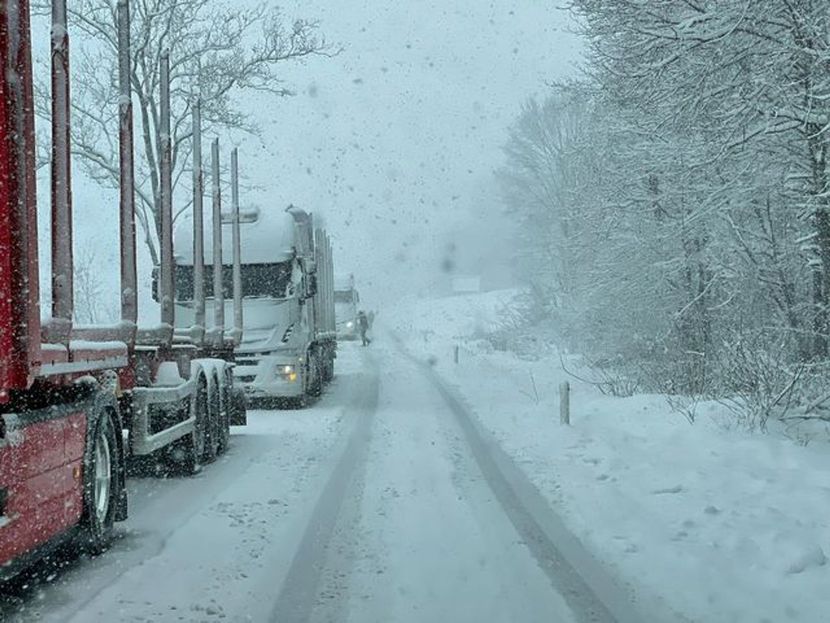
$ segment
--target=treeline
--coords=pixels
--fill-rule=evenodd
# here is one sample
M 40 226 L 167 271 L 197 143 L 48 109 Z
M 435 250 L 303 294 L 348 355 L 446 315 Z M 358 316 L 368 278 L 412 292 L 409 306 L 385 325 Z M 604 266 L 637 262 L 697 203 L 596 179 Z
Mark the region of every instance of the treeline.
M 502 179 L 507 203 L 520 226 L 523 273 L 530 275 L 536 320 L 553 321 L 567 347 L 584 354 L 604 380 L 620 375 L 643 391 L 734 399 L 741 412 L 758 422 L 795 404 L 817 407 L 830 387 L 830 168 L 830 3 L 825 0 L 573 0 L 571 7 L 582 25 L 589 50 L 583 80 L 557 86 L 544 102 L 530 101 L 511 129 Z

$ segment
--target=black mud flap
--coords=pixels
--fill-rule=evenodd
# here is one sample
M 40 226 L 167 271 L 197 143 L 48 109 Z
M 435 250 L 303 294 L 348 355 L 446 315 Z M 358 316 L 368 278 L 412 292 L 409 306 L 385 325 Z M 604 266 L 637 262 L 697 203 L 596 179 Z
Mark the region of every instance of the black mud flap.
M 240 388 L 233 388 L 232 392 L 231 411 L 231 420 L 230 424 L 236 426 L 242 426 L 247 425 L 247 399 L 244 390 Z

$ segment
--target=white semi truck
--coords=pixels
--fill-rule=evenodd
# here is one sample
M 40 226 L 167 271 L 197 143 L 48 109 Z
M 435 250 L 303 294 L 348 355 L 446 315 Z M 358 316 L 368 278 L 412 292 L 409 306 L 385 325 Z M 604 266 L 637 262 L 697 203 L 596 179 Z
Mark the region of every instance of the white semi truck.
M 236 277 L 241 283 L 242 305 L 240 310 L 233 310 L 230 300 L 233 291 L 234 277 L 230 258 L 223 258 L 223 291 L 218 295 L 225 298 L 226 313 L 241 315 L 233 324 L 244 327 L 235 354 L 234 381 L 244 389 L 249 402 L 280 402 L 287 405 L 304 406 L 310 398 L 320 395 L 326 383 L 333 378 L 336 343 L 333 266 L 330 240 L 322 227 L 315 228 L 312 214 L 292 206 L 285 210 L 244 210 L 240 212 L 239 234 L 241 242 L 240 274 Z M 183 326 L 188 326 L 193 307 L 187 297 L 193 272 L 192 256 L 182 253 L 177 258 L 177 322 L 180 317 Z M 179 229 L 178 249 L 190 249 L 187 238 L 191 229 L 184 223 Z M 231 217 L 227 214 L 223 219 L 223 228 L 230 237 L 233 232 Z M 206 248 L 206 272 L 212 274 L 213 258 Z M 206 295 L 209 300 L 216 299 L 210 288 Z

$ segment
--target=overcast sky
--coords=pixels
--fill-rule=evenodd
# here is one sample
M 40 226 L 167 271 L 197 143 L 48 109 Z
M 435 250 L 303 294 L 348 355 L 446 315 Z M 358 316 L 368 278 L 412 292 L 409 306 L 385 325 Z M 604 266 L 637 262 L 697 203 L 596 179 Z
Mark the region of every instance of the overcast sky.
M 245 97 L 242 106 L 262 125 L 262 139 L 247 137 L 239 143 L 241 169 L 258 190 L 250 191 L 243 201 L 264 207 L 296 204 L 324 215 L 335 243 L 337 272 L 354 272 L 367 300 L 381 300 L 386 293 L 427 290 L 439 272 L 450 237 L 485 218 L 488 243 L 494 254 L 509 255 L 508 229 L 495 224 L 492 216 L 497 210 L 492 184 L 492 172 L 500 163 L 507 128 L 528 96 L 544 96 L 547 82 L 574 74 L 581 49 L 568 17 L 555 3 L 540 0 L 484 1 L 296 0 L 278 3 L 288 17 L 318 18 L 329 41 L 344 48 L 336 59 L 319 58 L 282 69 L 286 84 L 297 92 L 295 97 L 281 98 L 260 94 Z M 117 198 L 80 179 L 81 168 L 76 165 L 75 196 L 78 246 L 94 246 L 114 285 L 117 278 Z M 143 281 L 147 285 L 147 259 L 142 263 Z
M 492 2 L 477 0 L 394 2 L 374 0 L 309 1 L 283 4 L 287 14 L 319 17 L 330 40 L 342 44 L 345 51 L 335 59 L 311 62 L 286 74 L 299 96 L 279 103 L 264 123 L 260 184 L 279 186 L 266 194 L 326 212 L 329 227 L 336 241 L 339 270 L 352 269 L 369 292 L 426 287 L 442 263 L 447 233 L 487 212 L 480 188 L 491 186 L 492 172 L 500 163 L 506 129 L 527 97 L 546 93 L 546 83 L 574 73 L 580 49 L 567 15 L 550 2 L 527 0 Z

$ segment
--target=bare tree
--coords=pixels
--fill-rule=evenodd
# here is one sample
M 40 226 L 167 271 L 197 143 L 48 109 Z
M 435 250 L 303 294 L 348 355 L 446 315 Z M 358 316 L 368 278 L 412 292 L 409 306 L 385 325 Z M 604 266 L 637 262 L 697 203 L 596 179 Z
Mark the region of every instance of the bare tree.
M 95 325 L 115 316 L 115 305 L 107 302 L 104 289 L 100 275 L 102 265 L 93 246 L 88 243 L 81 246 L 79 252 L 75 254 L 74 262 L 75 270 L 74 282 L 75 288 L 75 321 L 81 324 Z
M 707 172 L 695 185 L 713 211 L 743 211 L 752 217 L 726 219 L 740 223 L 736 233 L 753 220 L 756 230 L 768 217 L 751 216 L 758 207 L 795 224 L 778 232 L 791 236 L 790 244 L 801 238 L 802 266 L 810 267 L 807 277 L 810 312 L 806 324 L 795 322 L 789 279 L 775 278 L 788 323 L 812 334 L 812 357 L 824 358 L 830 350 L 830 162 L 826 156 L 830 147 L 830 7 L 825 0 L 737 0 L 733 2 L 670 0 L 658 3 L 625 0 L 609 3 L 592 0 L 572 0 L 572 6 L 583 18 L 591 43 L 592 74 L 619 104 L 640 113 L 639 130 L 664 156 L 679 146 L 670 140 L 662 150 L 658 138 L 672 132 L 706 148 L 687 151 L 686 167 Z M 780 247 L 780 239 L 771 237 L 778 224 L 761 236 Z M 741 243 L 744 251 L 753 249 Z
M 190 115 L 192 101 L 201 96 L 204 132 L 230 130 L 257 134 L 258 129 L 238 105 L 240 92 L 257 91 L 280 97 L 292 94 L 277 72 L 283 62 L 337 53 L 319 32 L 318 22 L 305 20 L 287 21 L 279 10 L 264 3 L 248 8 L 206 0 L 133 0 L 130 4 L 132 16 L 132 84 L 137 125 L 136 197 L 136 214 L 153 261 L 158 264 L 159 192 L 159 61 L 163 50 L 169 50 L 171 62 L 173 188 L 188 183 L 186 164 L 192 149 Z M 118 121 L 116 0 L 77 0 L 68 4 L 70 25 L 75 35 L 73 46 L 72 148 L 93 180 L 105 187 L 118 187 Z M 48 107 L 42 99 L 38 114 L 48 118 Z M 36 8 L 47 8 L 45 2 Z
M 590 51 L 584 80 L 563 90 L 560 84 L 545 103 L 528 105 L 511 129 L 504 174 L 507 202 L 520 223 L 532 286 L 554 301 L 549 310 L 555 328 L 601 370 L 635 376 L 640 387 L 663 392 L 739 397 L 743 407 L 754 401 L 763 417 L 782 409 L 796 390 L 815 401 L 827 393 L 804 388 L 827 386 L 821 375 L 830 349 L 830 100 L 830 4 L 823 0 L 714 0 L 643 2 L 639 0 L 570 0 L 584 27 Z
M 551 299 L 548 303 L 557 306 L 558 295 L 568 293 L 574 261 L 572 252 L 576 250 L 571 243 L 581 220 L 580 215 L 572 212 L 579 209 L 579 204 L 572 195 L 576 188 L 574 177 L 578 168 L 579 147 L 588 115 L 582 103 L 572 96 L 558 94 L 541 103 L 531 100 L 525 104 L 520 117 L 511 129 L 509 140 L 504 150 L 508 160 L 500 175 L 508 206 L 522 206 L 511 211 L 519 217 L 523 231 L 531 233 L 545 231 L 545 236 L 532 235 L 525 238 L 525 244 L 521 247 L 527 263 L 537 268 L 533 273 L 542 277 L 538 267 L 549 266 L 552 272 L 535 284 L 540 292 L 548 292 Z

